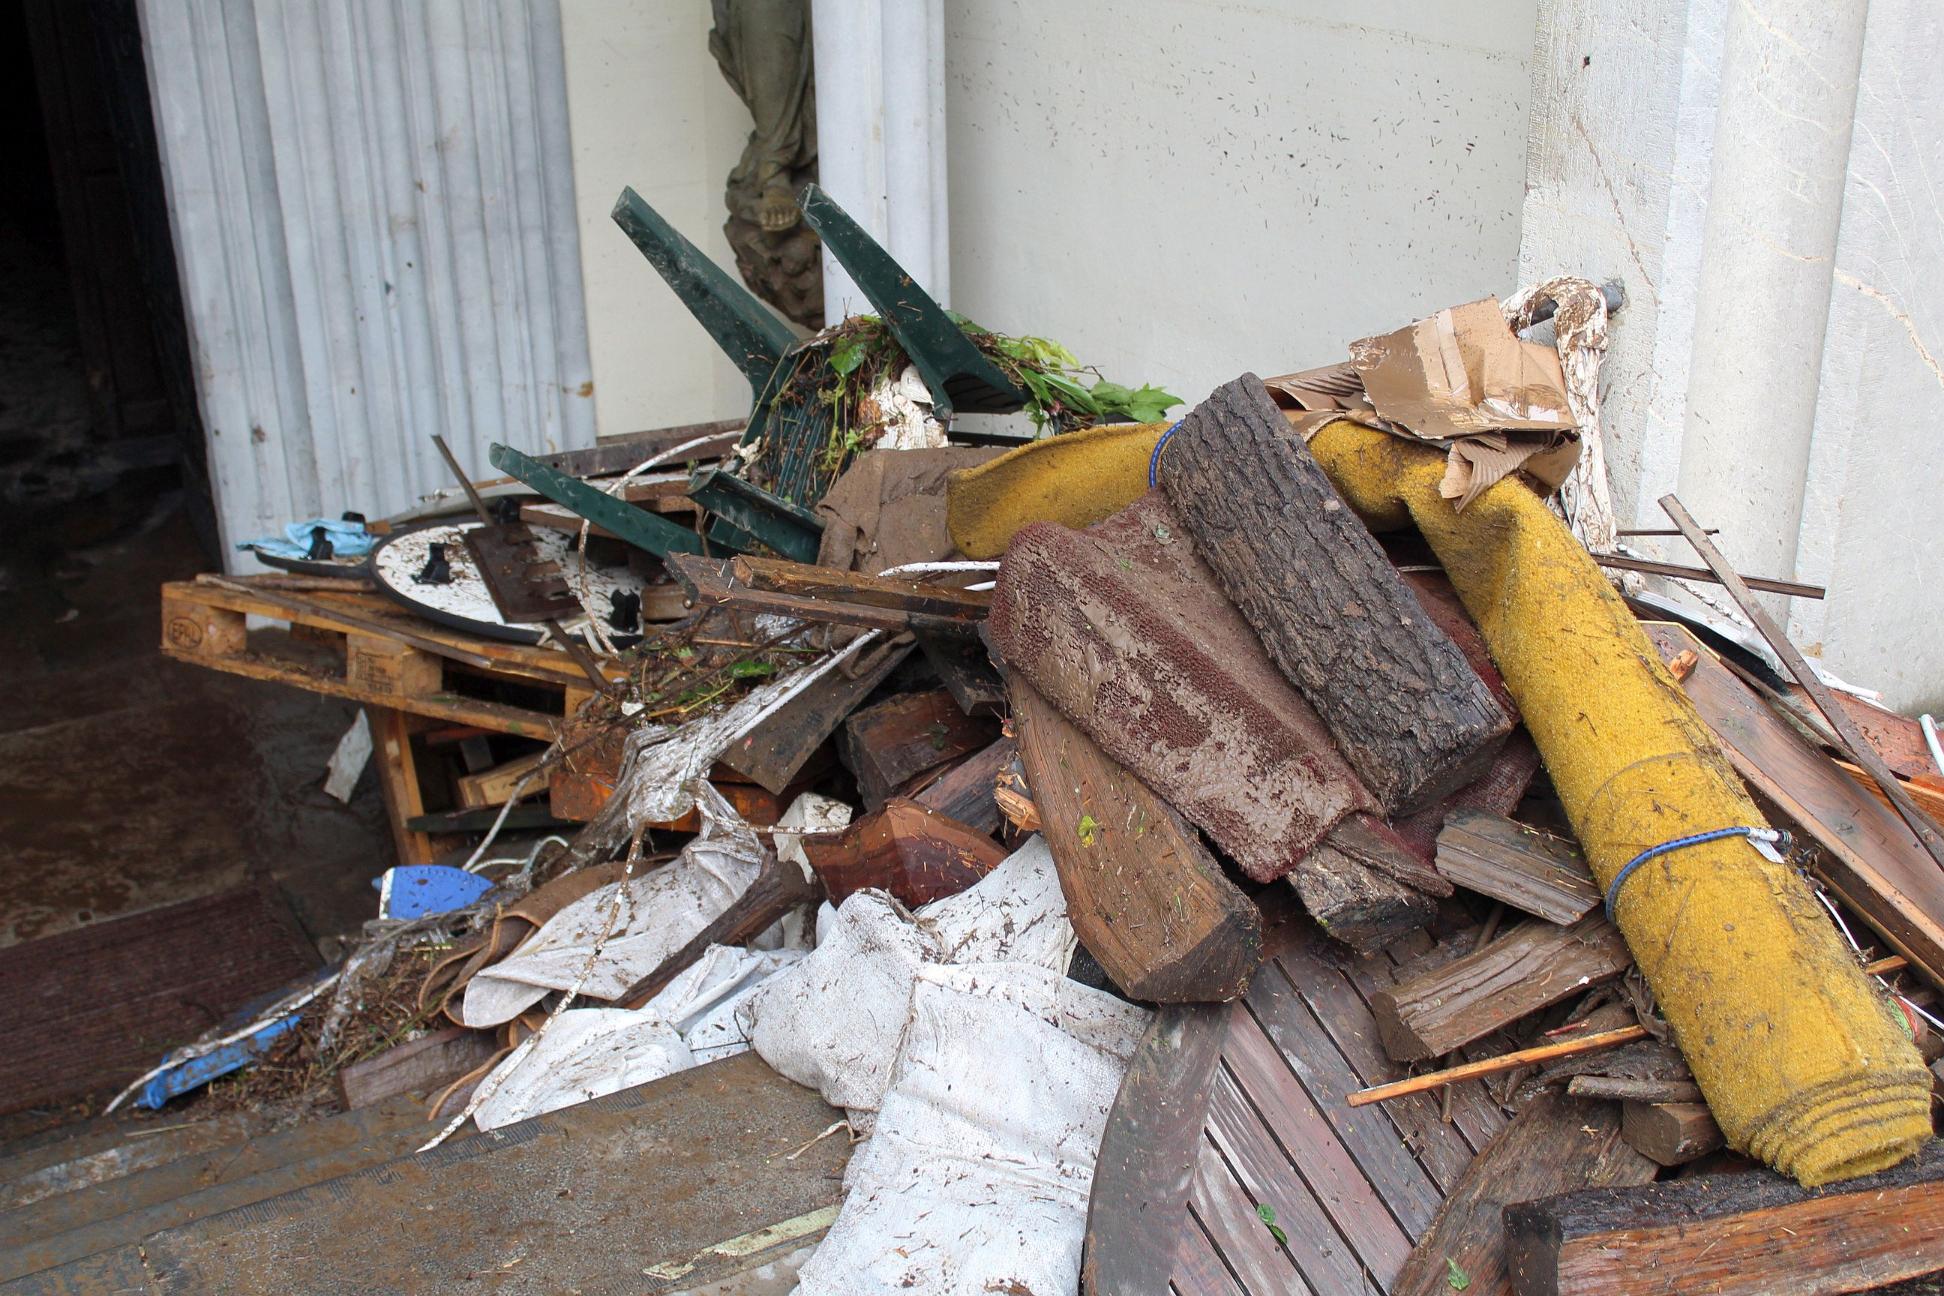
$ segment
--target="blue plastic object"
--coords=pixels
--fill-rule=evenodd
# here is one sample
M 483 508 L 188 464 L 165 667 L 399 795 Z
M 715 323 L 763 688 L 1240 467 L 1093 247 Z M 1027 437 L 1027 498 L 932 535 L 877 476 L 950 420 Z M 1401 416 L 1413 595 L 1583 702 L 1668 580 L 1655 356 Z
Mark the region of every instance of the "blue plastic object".
M 252 1063 L 265 1052 L 276 1039 L 296 1027 L 298 1017 L 294 1013 L 264 1027 L 253 1035 L 224 1046 L 208 1054 L 167 1069 L 149 1080 L 138 1093 L 133 1104 L 144 1109 L 158 1109 L 171 1099 Z
M 476 874 L 454 867 L 442 865 L 401 865 L 388 870 L 372 883 L 380 891 L 379 918 L 408 920 L 428 915 L 444 913 L 472 904 L 492 888 L 492 882 Z

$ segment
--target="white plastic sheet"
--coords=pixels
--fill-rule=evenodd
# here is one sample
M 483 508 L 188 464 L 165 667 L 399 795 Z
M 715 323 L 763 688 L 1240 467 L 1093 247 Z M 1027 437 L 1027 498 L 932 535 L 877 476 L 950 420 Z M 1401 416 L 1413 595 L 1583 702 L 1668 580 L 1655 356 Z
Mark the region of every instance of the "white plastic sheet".
M 798 965 L 766 984 L 744 1008 L 751 1043 L 764 1060 L 785 1076 L 819 1090 L 827 1101 L 850 1110 L 856 1123 L 865 1125 L 883 1093 L 908 1011 L 911 986 L 926 964 L 1018 961 L 1063 973 L 1076 944 L 1049 851 L 1037 835 L 971 889 L 912 913 L 883 891 L 867 890 L 852 894 L 819 931 L 819 946 Z
M 642 1009 L 581 1008 L 562 1012 L 545 1038 L 513 1052 L 494 1072 L 505 1076 L 473 1115 L 480 1129 L 488 1130 L 643 1083 L 747 1050 L 748 1046 L 735 1009 L 767 978 L 805 955 L 796 949 L 756 952 L 734 947 L 712 946 Z
M 756 835 L 707 781 L 696 780 L 691 790 L 703 818 L 702 830 L 674 861 L 628 881 L 600 888 L 560 911 L 511 956 L 477 973 L 466 987 L 461 1016 L 469 1027 L 490 1028 L 513 1018 L 550 992 L 581 984 L 581 993 L 596 999 L 614 999 L 688 941 L 744 893 L 759 873 L 764 850 Z M 613 905 L 622 906 L 612 933 L 590 971 L 587 965 Z
M 1063 1294 L 1077 1291 L 1088 1198 L 1100 1137 L 1126 1065 L 1147 1022 L 1148 1012 L 1038 966 L 1012 963 L 926 967 L 913 983 L 906 1027 L 872 1136 L 854 1155 L 846 1172 L 847 1196 L 835 1225 L 800 1274 L 799 1296 L 983 1296 L 993 1292 Z

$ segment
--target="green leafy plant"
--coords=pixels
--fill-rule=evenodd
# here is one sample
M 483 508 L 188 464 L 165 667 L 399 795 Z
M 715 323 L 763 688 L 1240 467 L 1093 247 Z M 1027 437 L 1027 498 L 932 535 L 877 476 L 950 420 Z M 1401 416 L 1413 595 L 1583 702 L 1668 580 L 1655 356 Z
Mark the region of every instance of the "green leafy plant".
M 1080 843 L 1085 847 L 1091 847 L 1096 844 L 1098 838 L 1099 824 L 1090 813 L 1084 813 L 1076 825 L 1076 830 Z
M 1287 1239 L 1285 1232 L 1275 1223 L 1276 1214 L 1272 1206 L 1265 1203 L 1257 1206 L 1257 1214 L 1279 1245 L 1286 1245 Z
M 1447 1257 L 1447 1266 L 1446 1279 L 1448 1287 L 1454 1291 L 1466 1291 L 1472 1283 L 1469 1275 L 1453 1260 Z

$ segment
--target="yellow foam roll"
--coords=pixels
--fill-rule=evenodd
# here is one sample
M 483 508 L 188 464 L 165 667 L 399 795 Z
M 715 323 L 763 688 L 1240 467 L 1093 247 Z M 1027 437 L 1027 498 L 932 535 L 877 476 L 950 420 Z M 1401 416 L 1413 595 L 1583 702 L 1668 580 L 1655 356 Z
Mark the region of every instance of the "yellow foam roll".
M 1493 486 L 1460 513 L 1438 493 L 1445 455 L 1347 421 L 1322 427 L 1310 447 L 1345 499 L 1376 530 L 1416 525 L 1441 559 L 1523 713 L 1594 874 L 1603 887 L 1643 849 L 1697 832 L 1765 821 L 1631 614 L 1569 532 L 1530 488 L 1511 478 Z M 1633 871 L 1618 896 L 1617 919 L 1729 1144 L 1812 1186 L 1883 1169 L 1911 1155 L 1930 1135 L 1930 1078 L 1897 1011 L 1866 978 L 1803 882 L 1790 868 L 1765 861 L 1743 838 L 1732 838 L 1662 854 Z
M 947 529 L 960 552 L 970 559 L 998 558 L 1019 528 L 1038 521 L 1055 521 L 1078 531 L 1119 511 L 1148 492 L 1148 462 L 1166 423 L 1105 425 L 1029 443 L 977 467 L 955 473 L 948 483 Z

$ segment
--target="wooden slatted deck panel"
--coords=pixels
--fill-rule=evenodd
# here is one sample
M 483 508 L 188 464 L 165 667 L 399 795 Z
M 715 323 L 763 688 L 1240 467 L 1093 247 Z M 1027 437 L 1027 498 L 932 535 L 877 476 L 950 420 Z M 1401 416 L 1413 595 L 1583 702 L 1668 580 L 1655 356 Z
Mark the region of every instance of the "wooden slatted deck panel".
M 1453 1089 L 1451 1122 L 1443 1120 L 1440 1096 L 1429 1093 L 1356 1109 L 1345 1103 L 1350 1091 L 1403 1076 L 1381 1047 L 1368 999 L 1401 977 L 1400 962 L 1426 953 L 1428 941 L 1362 960 L 1324 936 L 1310 919 L 1291 913 L 1272 923 L 1264 941 L 1267 958 L 1245 998 L 1203 1020 L 1220 1036 L 1219 1054 L 1206 1085 L 1207 1106 L 1195 1128 L 1180 1130 L 1173 1155 L 1192 1166 L 1185 1202 L 1159 1202 L 1135 1182 L 1097 1182 L 1089 1227 L 1091 1290 L 1165 1290 L 1184 1296 L 1388 1294 L 1409 1252 L 1473 1158 L 1507 1122 L 1503 1111 L 1478 1080 Z M 1124 1265 L 1115 1273 L 1108 1256 L 1141 1232 L 1174 1229 L 1172 1274 L 1131 1281 Z M 1100 1174 L 1110 1176 L 1117 1125 L 1131 1118 L 1143 1098 L 1126 1090 L 1111 1119 Z M 1129 1135 L 1152 1147 L 1172 1134 L 1149 1126 Z M 1281 1241 L 1261 1216 L 1267 1206 Z M 1136 1249 L 1152 1251 L 1151 1237 Z

